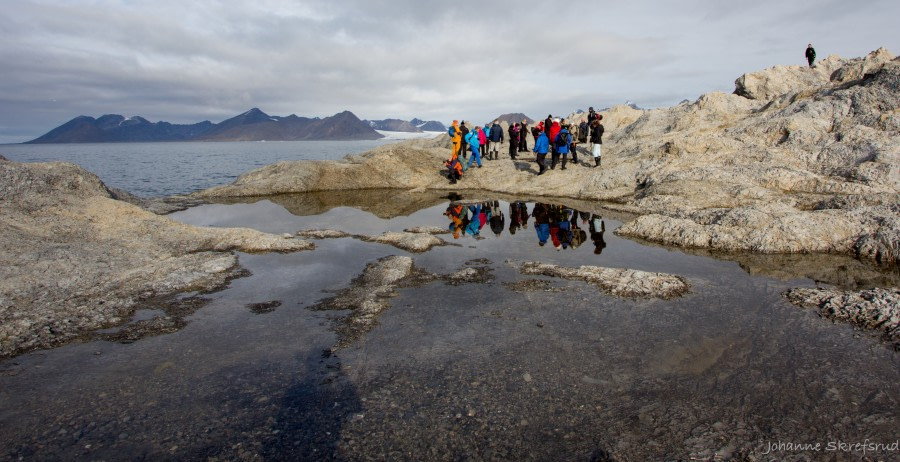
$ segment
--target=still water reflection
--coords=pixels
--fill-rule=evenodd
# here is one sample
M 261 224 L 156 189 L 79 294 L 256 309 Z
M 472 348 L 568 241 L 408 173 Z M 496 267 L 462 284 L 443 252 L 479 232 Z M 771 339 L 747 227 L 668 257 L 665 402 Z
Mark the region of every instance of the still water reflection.
M 580 247 L 589 237 L 593 245 L 593 253 L 599 255 L 606 246 L 604 235 L 606 229 L 602 214 L 579 211 L 561 204 L 538 202 L 534 203 L 529 214 L 528 204 L 522 201 L 513 201 L 508 204 L 509 230 L 505 226 L 508 217 L 497 200 L 472 204 L 450 203 L 444 213 L 450 220 L 448 227 L 455 239 L 466 236 L 476 239 L 482 238 L 482 232 L 486 225 L 495 237 L 499 237 L 506 231 L 511 235 L 515 235 L 517 231 L 529 229 L 529 218 L 533 218 L 533 226 L 538 245 L 544 247 L 549 241 L 556 250 L 570 249 L 574 250 Z
M 777 442 L 892 442 L 900 425 L 900 358 L 872 337 L 790 305 L 780 294 L 794 286 L 896 284 L 895 276 L 844 257 L 714 255 L 649 245 L 617 237 L 613 231 L 628 217 L 579 201 L 508 197 L 463 199 L 398 192 L 368 192 L 356 196 L 333 193 L 275 197 L 201 206 L 171 215 L 177 221 L 208 226 L 246 226 L 278 234 L 307 229 L 334 229 L 371 235 L 418 226 L 445 228 L 448 244 L 418 255 L 354 238 L 317 240 L 315 252 L 239 256 L 252 275 L 235 281 L 190 318 L 184 330 L 127 344 L 96 341 L 26 355 L 0 363 L 0 460 L 124 459 L 233 460 L 779 460 L 860 459 L 862 454 L 781 451 L 763 456 Z M 433 274 L 450 274 L 472 264 L 491 267 L 491 281 L 450 284 L 439 281 L 387 291 L 390 307 L 379 315 L 375 327 L 351 346 L 334 351 L 333 314 L 307 308 L 351 285 L 367 265 L 389 255 L 410 255 L 417 267 Z M 693 292 L 672 300 L 632 300 L 606 295 L 586 283 L 521 275 L 512 261 L 537 260 L 569 266 L 594 265 L 668 272 L 689 278 Z M 897 454 L 881 452 L 870 457 L 887 460 Z M 275 307 L 257 312 L 251 306 Z

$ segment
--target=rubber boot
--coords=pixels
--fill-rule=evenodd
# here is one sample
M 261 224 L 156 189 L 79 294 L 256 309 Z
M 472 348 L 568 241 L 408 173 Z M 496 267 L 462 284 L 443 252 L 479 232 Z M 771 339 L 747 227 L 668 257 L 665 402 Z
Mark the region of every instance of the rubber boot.
M 594 158 L 595 162 L 595 167 L 600 167 L 601 163 L 601 159 L 600 157 L 596 157 Z

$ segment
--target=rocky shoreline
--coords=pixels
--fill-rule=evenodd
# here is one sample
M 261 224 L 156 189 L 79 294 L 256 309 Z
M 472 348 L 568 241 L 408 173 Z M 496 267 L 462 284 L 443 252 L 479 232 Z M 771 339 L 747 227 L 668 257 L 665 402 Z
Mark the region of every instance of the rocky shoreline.
M 773 68 L 739 77 L 734 94 L 712 93 L 674 107 L 644 111 L 621 105 L 602 112 L 607 131 L 602 168 L 591 168 L 581 147 L 581 162 L 539 177 L 530 155 L 485 162 L 485 168 L 469 170 L 460 183 L 450 186 L 439 170 L 450 149 L 449 137 L 411 140 L 336 161 L 281 162 L 246 173 L 233 183 L 177 198 L 146 200 L 108 188 L 94 175 L 69 163 L 22 164 L 0 159 L 0 358 L 56 346 L 95 330 L 126 323 L 140 301 L 213 290 L 241 273 L 234 252 L 289 252 L 314 249 L 309 241 L 245 229 L 200 228 L 179 223 L 159 215 L 206 201 L 241 202 L 256 197 L 278 196 L 288 210 L 322 207 L 323 203 L 301 203 L 288 194 L 326 191 L 335 205 L 356 191 L 385 191 L 408 198 L 410 208 L 432 201 L 434 194 L 465 190 L 529 197 L 560 197 L 592 203 L 637 216 L 617 230 L 620 235 L 687 249 L 772 254 L 822 253 L 848 255 L 892 268 L 900 262 L 900 61 L 882 48 L 861 59 L 843 59 L 833 56 L 808 69 L 797 66 Z M 352 236 L 419 252 L 445 243 L 429 231 L 387 233 L 381 236 Z M 896 289 L 879 295 L 878 313 L 866 319 L 896 319 L 889 307 L 900 305 Z M 865 296 L 860 292 L 844 292 L 842 306 L 859 306 L 850 299 Z M 557 267 L 557 276 L 591 279 Z M 788 296 L 794 304 L 810 304 L 811 297 Z M 854 319 L 854 314 L 834 314 L 834 319 Z M 896 343 L 896 326 L 887 337 Z M 880 330 L 878 322 L 860 325 Z
M 250 229 L 223 229 L 188 226 L 114 198 L 114 194 L 94 175 L 77 166 L 63 163 L 42 163 L 32 164 L 0 161 L 0 324 L 0 357 L 14 356 L 30 350 L 58 346 L 95 330 L 127 323 L 138 304 L 152 300 L 151 305 L 158 305 L 180 293 L 213 291 L 241 273 L 234 251 L 255 252 L 289 252 L 314 249 L 308 241 L 263 233 Z

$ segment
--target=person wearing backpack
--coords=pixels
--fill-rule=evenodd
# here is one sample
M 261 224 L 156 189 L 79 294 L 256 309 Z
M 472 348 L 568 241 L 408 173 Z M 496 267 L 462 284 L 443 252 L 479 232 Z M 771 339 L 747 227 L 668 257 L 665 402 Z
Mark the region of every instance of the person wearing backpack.
M 470 132 L 464 137 L 464 141 L 470 146 L 472 151 L 472 155 L 469 159 L 468 164 L 468 168 L 471 168 L 473 163 L 477 162 L 478 168 L 482 167 L 481 159 L 479 149 L 479 135 L 481 132 L 480 127 L 476 126 L 474 130 Z
M 494 120 L 489 130 L 489 146 L 488 159 L 499 160 L 499 149 L 500 145 L 504 140 L 503 131 L 497 120 Z M 512 140 L 510 144 L 514 144 Z
M 578 125 L 568 124 L 564 127 L 569 130 L 570 134 L 569 138 L 570 142 L 569 147 L 569 152 L 572 158 L 572 163 L 576 165 L 578 164 L 577 155 L 577 149 L 578 139 L 580 135 Z
M 592 145 L 592 153 L 595 163 L 595 168 L 600 166 L 601 162 L 601 158 L 602 136 L 604 132 L 604 127 L 601 123 L 602 115 L 598 114 L 595 120 L 591 121 L 591 131 L 590 138 Z
M 448 170 L 448 176 L 450 184 L 456 184 L 459 179 L 461 179 L 463 170 L 462 165 L 457 156 L 454 156 L 450 159 L 444 162 Z
M 461 134 L 457 120 L 453 120 L 452 124 L 448 130 L 448 133 L 451 138 L 452 145 L 451 158 L 458 157 L 461 144 Z
M 569 146 L 571 142 L 570 134 L 564 126 L 558 133 L 554 141 L 551 165 L 550 169 L 555 169 L 556 164 L 558 163 L 561 156 L 561 170 L 566 170 L 566 157 L 569 152 Z

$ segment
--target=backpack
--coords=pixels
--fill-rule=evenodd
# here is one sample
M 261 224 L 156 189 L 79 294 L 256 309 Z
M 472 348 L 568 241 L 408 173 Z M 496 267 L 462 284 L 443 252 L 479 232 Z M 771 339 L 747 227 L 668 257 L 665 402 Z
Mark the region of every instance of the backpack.
M 454 126 L 450 126 L 448 129 L 448 133 L 451 138 L 455 136 L 455 131 Z
M 567 130 L 563 130 L 558 133 L 556 138 L 554 141 L 554 147 L 558 149 L 565 146 L 568 146 L 569 134 Z
M 589 126 L 587 122 L 582 122 L 579 126 L 579 141 L 583 143 L 587 141 Z

